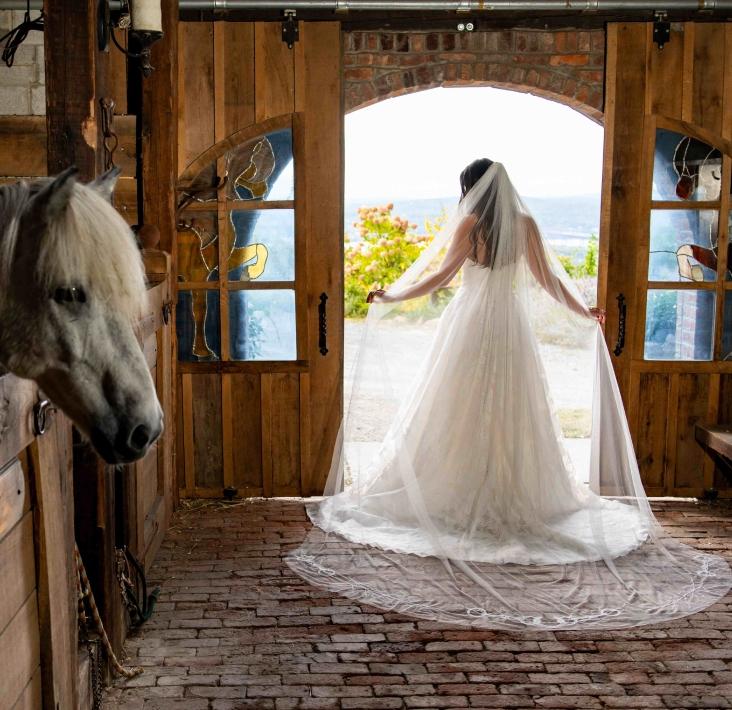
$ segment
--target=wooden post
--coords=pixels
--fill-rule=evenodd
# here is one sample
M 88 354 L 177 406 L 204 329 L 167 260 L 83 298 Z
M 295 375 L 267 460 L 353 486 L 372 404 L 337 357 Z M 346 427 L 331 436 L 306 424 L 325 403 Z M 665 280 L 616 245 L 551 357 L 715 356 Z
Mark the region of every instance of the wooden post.
M 176 187 L 178 171 L 178 0 L 162 0 L 163 38 L 153 45 L 151 61 L 155 71 L 142 83 L 142 118 L 143 192 L 145 223 L 157 226 L 160 232 L 159 248 L 171 254 L 169 279 L 170 323 L 162 345 L 170 350 L 170 371 L 166 376 L 169 388 L 178 384 L 176 365 L 177 361 L 177 347 L 173 329 L 177 296 Z M 178 491 L 176 476 L 175 428 L 177 421 L 177 397 L 171 396 L 166 414 L 164 442 L 165 451 L 169 458 L 164 469 L 165 474 L 166 528 Z
M 34 440 L 31 448 L 36 504 L 38 607 L 43 704 L 44 708 L 77 708 L 77 609 L 75 571 L 73 552 L 73 484 L 71 476 L 71 428 L 67 419 L 58 412 L 48 431 Z
M 97 173 L 97 148 L 99 144 L 97 87 L 96 0 L 45 0 L 45 63 L 47 102 L 48 174 L 53 175 L 71 165 L 77 165 L 82 180 L 92 180 Z

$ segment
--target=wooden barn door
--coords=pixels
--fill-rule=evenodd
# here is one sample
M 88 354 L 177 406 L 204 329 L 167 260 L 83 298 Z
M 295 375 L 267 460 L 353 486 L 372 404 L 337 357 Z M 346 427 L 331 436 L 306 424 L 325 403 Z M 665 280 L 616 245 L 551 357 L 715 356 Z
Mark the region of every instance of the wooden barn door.
M 700 496 L 715 487 L 723 497 L 732 493 L 721 472 L 695 439 L 696 424 L 732 423 L 732 276 L 729 249 L 732 142 L 732 29 L 720 24 L 698 25 L 690 23 L 674 26 L 670 42 L 660 51 L 652 41 L 652 26 L 635 24 L 610 25 L 608 32 L 608 55 L 605 175 L 603 200 L 604 278 L 600 293 L 608 312 L 606 334 L 623 395 L 644 485 L 648 495 Z
M 279 23 L 182 23 L 180 35 L 180 165 L 184 168 L 178 181 L 177 304 L 176 322 L 179 382 L 178 470 L 182 496 L 294 496 L 320 493 L 325 480 L 342 412 L 342 132 L 339 23 L 301 23 L 300 38 L 292 50 L 282 42 Z

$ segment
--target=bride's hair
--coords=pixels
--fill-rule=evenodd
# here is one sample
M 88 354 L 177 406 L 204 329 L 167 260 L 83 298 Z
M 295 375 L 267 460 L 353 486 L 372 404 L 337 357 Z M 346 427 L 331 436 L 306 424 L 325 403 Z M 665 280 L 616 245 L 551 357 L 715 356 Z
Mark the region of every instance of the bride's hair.
M 479 197 L 470 208 L 470 213 L 475 215 L 477 221 L 468 235 L 472 245 L 472 259 L 483 266 L 493 267 L 496 255 L 496 246 L 493 242 L 490 226 L 494 224 L 495 208 L 495 191 L 490 191 Z M 479 158 L 469 164 L 460 174 L 461 195 L 460 202 L 465 198 L 470 191 L 494 163 L 491 159 Z M 479 246 L 484 248 L 479 255 Z

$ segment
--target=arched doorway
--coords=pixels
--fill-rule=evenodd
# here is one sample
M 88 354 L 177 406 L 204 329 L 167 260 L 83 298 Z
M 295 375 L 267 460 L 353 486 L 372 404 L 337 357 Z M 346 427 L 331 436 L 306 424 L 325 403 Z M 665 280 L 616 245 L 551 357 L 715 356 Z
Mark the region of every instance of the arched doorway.
M 585 114 L 557 102 L 526 94 L 521 87 L 511 90 L 474 86 L 462 88 L 437 88 L 383 100 L 345 116 L 346 173 L 345 186 L 345 404 L 349 406 L 354 360 L 362 335 L 366 293 L 375 286 L 388 288 L 434 236 L 458 201 L 460 170 L 477 157 L 486 157 L 503 162 L 542 230 L 591 306 L 596 302 L 603 145 L 603 128 Z M 548 325 L 542 345 L 553 368 L 548 377 L 566 382 L 556 403 L 569 454 L 577 460 L 577 470 L 589 473 L 591 366 L 561 334 Z M 381 327 L 394 329 L 390 336 L 404 343 L 404 358 L 389 364 L 392 382 L 408 386 L 430 344 L 439 316 L 455 289 L 456 283 L 426 299 L 416 299 L 407 316 Z M 374 375 L 360 380 L 353 406 L 357 408 L 359 446 L 375 446 L 384 433 L 381 412 L 391 406 L 381 394 L 378 373 L 366 367 L 359 370 Z

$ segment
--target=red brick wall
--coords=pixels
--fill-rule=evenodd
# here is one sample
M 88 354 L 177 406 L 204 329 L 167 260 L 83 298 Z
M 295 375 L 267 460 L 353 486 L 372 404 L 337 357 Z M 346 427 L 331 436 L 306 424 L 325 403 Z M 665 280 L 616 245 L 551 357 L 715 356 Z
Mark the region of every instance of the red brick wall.
M 346 112 L 358 109 L 383 99 L 440 86 L 490 86 L 508 88 L 549 98 L 571 106 L 596 121 L 602 122 L 605 31 L 553 31 L 521 29 L 481 31 L 471 33 L 437 32 L 352 31 L 346 34 L 345 57 L 345 90 Z

